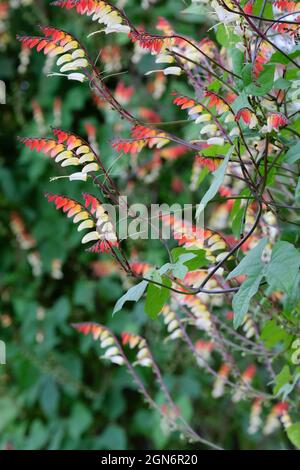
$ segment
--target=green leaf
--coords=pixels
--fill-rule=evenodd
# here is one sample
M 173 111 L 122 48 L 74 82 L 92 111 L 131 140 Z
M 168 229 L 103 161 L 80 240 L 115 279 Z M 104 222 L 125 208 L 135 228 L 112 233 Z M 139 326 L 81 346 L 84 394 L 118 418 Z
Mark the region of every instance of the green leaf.
M 243 68 L 241 74 L 241 76 L 243 80 L 243 85 L 246 86 L 252 83 L 252 73 L 253 67 L 252 69 L 252 64 L 246 64 Z
M 109 424 L 105 429 L 98 439 L 96 439 L 97 445 L 95 450 L 101 449 L 105 449 L 110 450 L 110 449 L 121 450 L 126 450 L 128 447 L 126 439 L 126 435 L 123 428 L 115 424 Z
M 177 248 L 173 248 L 171 252 L 175 263 L 176 262 L 177 262 L 182 254 L 194 254 L 194 257 L 188 260 L 183 262 L 183 264 L 187 267 L 189 271 L 195 270 L 200 268 L 208 266 L 209 262 L 206 258 L 206 251 L 202 249 L 189 249 L 181 247 L 175 247 Z
M 83 404 L 79 402 L 76 402 L 72 409 L 72 413 L 68 421 L 69 433 L 74 439 L 78 439 L 89 427 L 93 421 L 93 417 L 91 413 L 87 407 Z
M 276 89 L 280 89 L 284 90 L 288 89 L 291 85 L 292 84 L 291 81 L 287 80 L 284 78 L 278 78 L 274 83 L 274 88 Z
M 115 305 L 113 312 L 113 315 L 122 309 L 124 304 L 128 301 L 132 301 L 137 302 L 142 296 L 147 286 L 148 282 L 144 280 L 138 284 L 132 287 L 119 299 Z
M 233 322 L 234 328 L 238 328 L 242 324 L 247 313 L 249 308 L 250 302 L 252 298 L 257 292 L 259 288 L 260 283 L 263 277 L 263 273 L 256 276 L 249 276 L 242 284 L 238 292 L 234 295 L 232 304 L 233 308 L 234 316 Z
M 165 288 L 148 282 L 147 292 L 146 293 L 145 312 L 153 319 L 157 318 L 158 315 L 169 298 L 170 294 L 169 286 L 170 288 L 172 284 L 171 280 L 163 276 L 162 279 L 162 283 L 167 287 Z
M 200 5 L 191 4 L 186 8 L 180 12 L 181 14 L 186 15 L 184 14 L 200 16 L 203 18 L 204 15 L 207 11 L 208 10 L 202 7 L 204 6 Z
M 51 377 L 47 376 L 43 385 L 43 387 L 39 397 L 41 406 L 46 415 L 50 416 L 56 413 L 59 400 L 59 391 L 57 386 L 55 382 Z
M 268 241 L 268 238 L 262 238 L 255 248 L 248 252 L 246 256 L 242 260 L 239 264 L 227 277 L 228 280 L 240 275 L 244 274 L 248 276 L 256 275 L 260 273 L 264 267 L 264 266 L 261 260 L 262 254 L 265 247 Z
M 201 214 L 205 208 L 207 204 L 217 193 L 224 179 L 224 177 L 229 160 L 232 154 L 234 149 L 230 148 L 225 157 L 222 163 L 218 168 L 213 174 L 213 179 L 211 184 L 208 190 L 203 197 L 197 209 L 196 214 L 196 218 L 199 218 Z
M 236 34 L 233 32 L 233 28 L 228 26 L 228 25 L 219 24 L 217 30 L 216 38 L 220 45 L 224 47 L 231 47 L 235 45 L 236 43 L 240 41 L 240 37 Z
M 233 72 L 237 74 L 240 74 L 242 70 L 244 61 L 244 53 L 235 47 L 232 48 L 228 50 L 231 57 L 232 63 Z
M 300 142 L 297 142 L 296 144 L 291 147 L 290 148 L 287 152 L 284 159 L 286 163 L 292 164 L 299 160 L 300 158 Z
M 292 377 L 291 372 L 290 374 L 290 369 L 288 365 L 285 365 L 281 370 L 279 374 L 276 375 L 275 380 L 275 384 L 273 388 L 273 394 L 276 395 L 280 393 L 280 390 L 284 385 L 289 383 Z
M 296 422 L 287 428 L 287 433 L 288 437 L 293 444 L 293 445 L 299 449 L 300 449 L 300 422 Z
M 1 397 L 0 400 L 0 413 L 1 417 L 0 424 L 0 430 L 2 433 L 6 426 L 7 426 L 18 416 L 19 412 L 18 408 L 19 408 L 15 401 L 8 397 Z
M 284 329 L 278 326 L 275 320 L 268 320 L 264 325 L 262 329 L 260 337 L 264 344 L 268 348 L 272 348 L 278 344 L 278 343 L 282 343 L 286 348 L 291 342 L 293 337 L 287 333 Z
M 235 328 L 238 328 L 243 322 L 252 298 L 257 292 L 261 281 L 264 275 L 264 265 L 261 260 L 262 253 L 268 241 L 266 237 L 260 241 L 258 245 L 245 256 L 237 267 L 228 275 L 227 279 L 231 279 L 242 274 L 247 275 L 247 279 L 243 282 L 238 291 L 233 298 L 233 306 L 234 318 L 233 323 Z
M 267 93 L 273 88 L 274 80 L 275 65 L 270 65 L 269 63 L 264 69 L 257 80 L 256 79 L 256 83 L 252 83 L 247 86 L 245 90 L 248 95 L 257 96 L 261 96 Z
M 215 144 L 201 150 L 201 155 L 210 157 L 215 156 L 224 155 L 230 150 L 231 146 L 229 143 L 228 144 L 220 145 Z
M 293 391 L 296 386 L 298 382 L 300 377 L 300 373 L 296 373 L 294 377 L 290 374 L 290 370 L 288 366 L 284 366 L 281 372 L 275 377 L 276 385 L 273 390 L 274 395 L 277 397 L 281 395 L 281 400 L 286 401 L 289 394 Z M 292 383 L 289 382 L 292 380 Z
M 184 279 L 185 276 L 189 270 L 186 264 L 186 262 L 190 261 L 190 260 L 194 259 L 195 255 L 192 253 L 188 253 L 184 254 L 181 254 L 177 262 L 171 265 L 171 269 L 174 276 L 175 277 L 180 279 Z
M 196 191 L 201 184 L 209 173 L 209 169 L 206 167 L 204 167 L 200 172 L 197 180 L 193 186 L 194 186 L 192 190 L 191 188 L 192 191 Z
M 287 54 L 287 56 L 278 51 L 273 54 L 270 59 L 270 63 L 280 63 L 286 65 L 288 65 L 290 62 L 289 58 L 293 59 L 297 58 L 300 54 L 300 50 L 298 50 L 295 48 L 294 52 Z
M 234 217 L 232 221 L 232 232 L 236 239 L 239 239 L 241 232 L 244 216 L 245 212 L 245 208 L 244 207 L 240 207 L 237 213 Z
M 265 273 L 266 279 L 271 289 L 275 290 L 278 289 L 283 291 L 288 294 L 294 289 L 297 278 L 299 274 L 300 260 L 300 254 L 296 248 L 291 243 L 284 241 L 277 241 L 273 248 L 270 263 L 266 266 Z

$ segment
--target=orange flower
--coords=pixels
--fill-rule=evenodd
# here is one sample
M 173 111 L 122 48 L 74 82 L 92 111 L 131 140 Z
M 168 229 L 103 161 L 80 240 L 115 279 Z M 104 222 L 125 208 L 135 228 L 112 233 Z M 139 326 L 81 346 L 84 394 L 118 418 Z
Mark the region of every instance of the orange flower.
M 251 15 L 253 12 L 253 0 L 251 0 L 249 1 L 245 4 L 243 9 L 245 13 Z
M 152 148 L 155 146 L 159 148 L 168 143 L 167 134 L 162 131 L 154 129 L 139 125 L 136 126 L 131 129 L 132 140 L 122 139 L 117 139 L 113 141 L 112 146 L 118 151 L 122 151 L 126 154 L 129 153 L 134 154 L 138 153 L 146 146 Z
M 204 94 L 204 96 L 208 98 L 208 106 L 211 107 L 215 107 L 218 114 L 221 114 L 229 109 L 228 105 L 219 97 L 214 93 L 210 91 L 205 91 Z
M 92 21 L 96 21 L 106 26 L 105 31 L 106 33 L 113 32 L 122 32 L 129 33 L 130 29 L 120 12 L 120 11 L 111 4 L 103 0 L 55 0 L 52 4 L 62 8 L 65 8 L 69 10 L 75 8 L 78 14 L 82 15 L 86 15 L 91 17 Z
M 236 115 L 235 119 L 237 122 L 240 118 L 241 119 L 245 122 L 244 123 L 248 125 L 250 129 L 254 128 L 257 124 L 257 119 L 254 113 L 252 112 L 247 108 L 241 108 Z
M 288 120 L 286 116 L 284 114 L 280 113 L 274 113 L 270 115 L 269 115 L 267 119 L 267 125 L 264 130 L 268 131 L 266 132 L 270 132 L 273 130 L 279 130 L 279 127 L 285 126 L 288 122 Z
M 164 44 L 164 40 L 160 38 L 154 37 L 148 34 L 143 32 L 132 31 L 128 34 L 133 43 L 138 42 L 141 48 L 146 49 L 148 49 L 151 53 L 156 54 L 160 53 L 161 50 Z

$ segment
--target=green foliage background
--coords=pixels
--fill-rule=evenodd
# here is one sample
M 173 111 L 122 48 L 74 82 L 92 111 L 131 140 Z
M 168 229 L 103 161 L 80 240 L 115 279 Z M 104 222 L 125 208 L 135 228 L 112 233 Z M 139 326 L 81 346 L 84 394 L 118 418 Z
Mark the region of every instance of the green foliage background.
M 48 132 L 53 120 L 53 102 L 56 96 L 62 99 L 62 127 L 85 136 L 84 123 L 89 120 L 97 126 L 97 141 L 108 167 L 115 157 L 110 145 L 118 118 L 113 112 L 100 112 L 92 101 L 89 87 L 57 77 L 49 79 L 42 74 L 44 57 L 32 53 L 27 73 L 23 77 L 18 72 L 20 44 L 14 39 L 17 33 L 35 34 L 36 24 L 50 24 L 70 32 L 84 42 L 95 58 L 105 42 L 119 41 L 119 35 L 97 35 L 87 41 L 86 35 L 97 28 L 86 18 L 51 7 L 47 1 L 40 0 L 28 6 L 12 10 L 8 19 L 9 41 L 0 58 L 0 78 L 7 83 L 7 104 L 1 107 L 0 182 L 1 288 L 0 337 L 7 345 L 7 365 L 0 365 L 0 448 L 31 449 L 131 449 L 145 448 L 167 449 L 196 447 L 181 440 L 179 434 L 163 432 L 158 415 L 146 406 L 124 368 L 110 365 L 98 360 L 99 351 L 90 338 L 84 338 L 73 330 L 70 323 L 81 321 L 95 321 L 108 325 L 117 334 L 124 330 L 146 334 L 173 394 L 183 413 L 204 436 L 231 449 L 289 448 L 286 438 L 282 431 L 267 438 L 247 435 L 249 404 L 240 404 L 238 408 L 226 397 L 215 401 L 211 396 L 211 378 L 196 368 L 184 348 L 178 351 L 175 343 L 162 344 L 161 323 L 152 321 L 145 315 L 142 302 L 133 307 L 127 305 L 123 311 L 112 318 L 113 306 L 124 290 L 118 274 L 99 279 L 93 277 L 90 265 L 95 255 L 85 253 L 72 226 L 44 200 L 43 193 L 48 190 L 77 197 L 84 187 L 79 183 L 71 184 L 62 179 L 50 184 L 49 178 L 59 172 L 48 160 L 21 148 L 16 141 L 16 135 L 38 136 L 30 102 L 35 98 L 43 109 Z M 207 27 L 197 22 L 193 16 L 179 14 L 187 6 L 180 0 L 157 1 L 148 12 L 142 9 L 138 0 L 129 0 L 125 8 L 136 25 L 142 23 L 153 29 L 156 16 L 162 15 L 171 21 L 181 33 L 192 33 L 200 39 Z M 133 84 L 137 90 L 133 99 L 133 106 L 148 105 L 169 122 L 175 117 L 169 93 L 154 104 L 142 85 L 144 81 L 143 75 L 152 59 L 148 56 L 136 67 L 129 62 L 132 46 L 125 38 L 122 45 L 123 70 L 131 71 L 121 77 L 128 85 Z M 146 192 L 142 184 L 136 188 L 136 201 L 150 200 L 156 192 L 167 202 L 175 198 L 170 186 L 172 174 L 179 174 L 186 186 L 177 199 L 187 202 L 187 189 L 191 166 L 177 162 L 171 169 L 167 164 L 157 183 Z M 16 210 L 24 219 L 27 229 L 36 240 L 42 263 L 42 276 L 34 277 L 25 252 L 20 249 L 10 227 L 10 214 Z M 54 280 L 50 275 L 53 257 L 63 261 L 63 280 Z M 142 245 L 147 260 L 160 263 L 163 255 L 154 245 L 147 249 Z M 45 318 L 36 317 L 39 306 L 45 307 Z M 39 331 L 44 334 L 44 342 L 36 342 Z M 121 161 L 118 169 L 125 172 L 126 162 Z M 112 77 L 107 83 L 113 87 L 117 79 Z M 8 327 L 4 320 L 9 315 L 11 323 Z M 144 378 L 151 383 L 152 379 L 146 372 Z M 185 131 L 188 135 L 191 131 L 188 125 Z M 173 91 L 171 80 L 168 91 Z M 187 85 L 181 84 L 183 93 Z

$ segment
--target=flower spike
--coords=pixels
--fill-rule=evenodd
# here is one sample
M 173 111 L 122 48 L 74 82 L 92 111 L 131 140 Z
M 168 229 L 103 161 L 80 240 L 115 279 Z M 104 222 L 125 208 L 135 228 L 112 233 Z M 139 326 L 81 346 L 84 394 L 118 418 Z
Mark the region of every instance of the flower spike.
M 17 39 L 26 47 L 31 48 L 29 49 L 35 48 L 38 52 L 43 51 L 45 55 L 52 57 L 60 56 L 58 57 L 56 64 L 59 68 L 60 74 L 65 74 L 71 80 L 76 80 L 82 82 L 88 79 L 86 75 L 86 71 L 90 66 L 89 60 L 85 51 L 77 40 L 70 34 L 62 30 L 56 28 L 45 26 L 41 26 L 40 28 L 44 35 L 44 37 L 37 37 L 17 35 Z
M 119 32 L 130 33 L 131 28 L 128 25 L 125 19 L 119 10 L 119 9 L 107 2 L 102 0 L 57 0 L 51 3 L 53 5 L 70 10 L 74 8 L 79 15 L 87 15 L 94 21 L 105 25 L 104 32 L 107 34 L 113 32 Z
M 107 253 L 111 251 L 111 246 L 118 246 L 118 240 L 109 217 L 103 207 L 97 199 L 90 195 L 86 194 L 84 195 L 85 205 L 82 204 L 73 199 L 57 194 L 45 193 L 48 202 L 54 202 L 56 209 L 61 209 L 66 213 L 68 218 L 73 218 L 73 223 L 80 223 L 78 227 L 78 231 L 89 229 L 82 239 L 83 244 L 93 241 L 96 242 L 91 251 L 96 252 L 105 252 Z M 91 202 L 92 200 L 92 210 L 88 208 Z
M 70 175 L 70 180 L 81 180 L 86 181 L 88 173 L 96 172 L 100 169 L 97 156 L 88 143 L 83 139 L 75 134 L 64 131 L 60 129 L 54 128 L 53 133 L 57 140 L 53 139 L 39 138 L 18 138 L 18 140 L 32 150 L 37 150 L 52 158 L 63 167 L 70 166 L 82 166 L 81 171 Z

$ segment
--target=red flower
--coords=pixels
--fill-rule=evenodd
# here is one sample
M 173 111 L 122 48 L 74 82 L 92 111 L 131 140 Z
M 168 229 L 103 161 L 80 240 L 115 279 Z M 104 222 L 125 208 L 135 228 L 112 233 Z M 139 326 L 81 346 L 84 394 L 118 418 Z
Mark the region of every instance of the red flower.
M 245 5 L 243 9 L 246 14 L 252 15 L 253 11 L 253 0 L 249 0 L 251 1 L 248 1 Z
M 244 123 L 248 125 L 250 129 L 251 129 L 257 125 L 257 119 L 254 113 L 252 112 L 247 108 L 241 108 L 236 115 L 235 119 L 237 122 L 240 118 L 241 119 L 245 122 Z
M 271 132 L 273 130 L 279 130 L 279 127 L 285 126 L 288 122 L 288 120 L 286 116 L 284 114 L 280 113 L 274 113 L 270 115 L 269 115 L 267 119 L 267 129 L 266 127 L 267 132 Z

